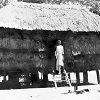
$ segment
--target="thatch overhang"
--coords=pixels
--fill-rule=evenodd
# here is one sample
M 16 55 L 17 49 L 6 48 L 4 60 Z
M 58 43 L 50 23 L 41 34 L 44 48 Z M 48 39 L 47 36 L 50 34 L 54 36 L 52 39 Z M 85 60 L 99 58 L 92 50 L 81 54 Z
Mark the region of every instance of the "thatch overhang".
M 56 31 L 54 30 L 61 31 L 67 31 L 69 30 L 77 32 L 80 31 L 87 31 L 85 32 L 92 31 L 100 31 L 100 18 L 99 16 L 92 13 L 87 9 L 81 6 L 67 5 L 56 5 L 44 4 L 40 4 L 22 3 L 18 2 L 16 3 L 12 3 L 8 5 L 1 9 L 0 10 L 0 27 L 11 28 L 19 29 L 24 30 L 49 30 Z

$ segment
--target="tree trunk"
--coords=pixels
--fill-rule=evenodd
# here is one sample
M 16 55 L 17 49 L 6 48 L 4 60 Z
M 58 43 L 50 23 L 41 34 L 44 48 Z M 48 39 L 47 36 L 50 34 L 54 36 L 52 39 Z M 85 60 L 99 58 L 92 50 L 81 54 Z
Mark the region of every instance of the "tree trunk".
M 96 69 L 97 79 L 99 85 L 100 83 L 99 72 L 99 71 L 100 70 Z
M 85 71 L 83 73 L 83 83 L 86 84 L 88 83 L 88 73 L 89 72 Z

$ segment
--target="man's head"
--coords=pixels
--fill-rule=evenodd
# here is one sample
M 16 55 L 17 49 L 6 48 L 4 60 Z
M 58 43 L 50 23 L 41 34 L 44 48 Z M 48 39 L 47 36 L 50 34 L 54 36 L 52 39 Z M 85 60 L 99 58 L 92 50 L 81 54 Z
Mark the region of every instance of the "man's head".
M 57 41 L 58 45 L 61 45 L 61 40 L 59 40 Z

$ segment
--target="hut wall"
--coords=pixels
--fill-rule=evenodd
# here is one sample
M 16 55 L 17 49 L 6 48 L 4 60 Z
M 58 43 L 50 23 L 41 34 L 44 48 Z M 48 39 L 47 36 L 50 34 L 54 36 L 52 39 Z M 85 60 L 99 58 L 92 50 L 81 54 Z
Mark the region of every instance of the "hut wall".
M 36 38 L 34 35 L 34 39 L 31 38 L 27 35 L 26 35 L 24 31 L 22 31 L 11 29 L 2 29 L 1 27 L 0 34 L 0 69 L 2 70 L 13 71 L 11 70 L 25 71 L 23 72 L 28 71 L 34 71 L 34 68 L 42 69 L 43 62 L 44 58 L 44 56 L 43 52 L 38 51 L 40 50 L 44 50 L 45 47 L 42 41 L 40 43 L 40 38 L 36 36 Z M 28 33 L 30 33 L 29 31 Z
M 97 33 L 92 32 L 88 33 L 81 32 L 76 33 L 76 34 L 70 31 L 65 32 L 53 31 L 25 31 L 10 29 L 5 29 L 1 28 L 0 31 L 0 67 L 1 69 L 14 70 L 25 70 L 29 71 L 35 68 L 38 68 L 45 71 L 49 70 L 49 71 L 54 69 L 56 65 L 56 61 L 54 53 L 57 40 L 60 39 L 62 40 L 62 45 L 64 46 L 65 56 L 64 58 L 65 68 L 68 71 L 74 71 L 79 70 L 77 71 L 91 70 L 98 69 L 100 64 L 100 41 L 99 37 L 100 37 Z M 73 56 L 73 54 L 72 52 L 76 53 L 80 53 L 76 56 Z M 46 51 L 45 53 L 38 50 L 43 50 L 43 47 Z
M 99 37 L 98 33 L 91 32 L 87 33 L 83 32 L 82 34 L 82 32 L 80 33 L 74 34 L 66 38 L 65 39 L 65 45 L 64 43 L 65 49 L 65 62 L 66 70 L 71 71 L 77 71 L 75 70 L 83 71 L 92 70 L 99 69 L 100 67 L 99 68 L 100 64 L 100 35 Z M 75 55 L 73 55 L 73 54 L 74 51 L 74 54 L 77 54 Z

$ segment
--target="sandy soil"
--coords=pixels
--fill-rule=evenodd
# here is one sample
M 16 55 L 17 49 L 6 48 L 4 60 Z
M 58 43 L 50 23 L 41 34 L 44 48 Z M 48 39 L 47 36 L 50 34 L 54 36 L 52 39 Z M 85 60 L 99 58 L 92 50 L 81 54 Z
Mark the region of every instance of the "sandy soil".
M 0 90 L 0 98 L 2 98 L 2 100 L 66 100 L 64 99 L 70 100 L 74 100 L 72 99 L 77 100 L 100 100 L 100 94 L 99 89 L 100 91 L 100 85 L 91 85 L 87 86 L 80 86 L 79 85 L 78 90 L 89 89 L 89 92 L 85 92 L 81 94 L 76 94 L 75 92 L 69 93 L 67 92 L 71 89 L 69 87 L 58 87 L 57 89 L 53 88 L 41 88 L 27 89 L 23 89 L 7 90 Z M 72 87 L 71 90 L 73 91 L 74 89 L 74 87 Z

